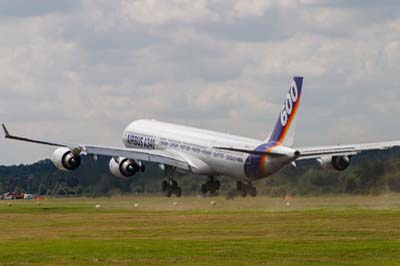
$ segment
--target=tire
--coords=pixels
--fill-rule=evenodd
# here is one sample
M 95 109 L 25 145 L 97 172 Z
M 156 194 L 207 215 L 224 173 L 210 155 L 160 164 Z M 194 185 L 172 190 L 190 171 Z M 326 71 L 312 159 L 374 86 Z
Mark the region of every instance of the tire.
M 177 187 L 175 191 L 176 198 L 177 196 L 178 198 L 181 197 L 182 193 L 182 191 L 180 187 Z
M 206 194 L 208 192 L 207 187 L 206 183 L 205 185 L 204 183 L 201 187 L 201 192 L 202 194 Z
M 212 186 L 210 186 L 208 190 L 211 194 L 215 194 L 216 190 L 216 188 L 213 184 Z
M 207 191 L 211 193 L 212 194 L 214 194 L 215 193 L 217 189 L 216 188 L 216 184 L 217 183 L 213 182 L 210 181 L 206 183 L 206 185 Z
M 246 189 L 242 189 L 240 192 L 240 193 L 242 197 L 246 197 L 247 195 L 247 190 Z
M 168 188 L 166 191 L 166 195 L 169 199 L 172 195 L 172 191 L 171 188 Z
M 240 181 L 238 181 L 236 185 L 236 187 L 238 191 L 242 191 L 244 187 L 242 182 Z
M 165 192 L 167 190 L 168 186 L 168 182 L 164 180 L 162 183 L 161 188 L 162 186 L 162 192 Z
M 178 188 L 178 184 L 177 181 L 173 180 L 172 179 L 171 186 L 174 190 L 175 189 Z
M 215 186 L 216 190 L 219 190 L 221 186 L 220 181 L 218 180 L 215 181 Z
M 251 186 L 249 189 L 249 193 L 252 197 L 256 197 L 257 195 L 257 189 L 255 187 Z

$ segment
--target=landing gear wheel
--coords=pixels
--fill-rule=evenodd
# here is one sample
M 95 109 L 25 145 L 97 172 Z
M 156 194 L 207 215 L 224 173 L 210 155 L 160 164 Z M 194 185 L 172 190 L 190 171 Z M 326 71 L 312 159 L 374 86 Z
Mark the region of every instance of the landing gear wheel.
M 169 186 L 166 191 L 166 195 L 169 199 L 172 195 L 172 190 Z
M 248 188 L 250 196 L 255 197 L 257 196 L 257 191 L 255 187 L 254 186 L 250 186 L 252 187 L 249 187 L 249 190 Z
M 182 193 L 182 191 L 180 187 L 177 187 L 175 191 L 176 198 L 177 196 L 178 198 L 181 197 Z
M 173 175 L 176 169 L 177 168 L 170 167 L 165 169 L 169 171 L 167 172 L 166 172 L 168 176 L 168 179 L 163 181 L 161 185 L 162 191 L 165 192 L 165 193 L 168 198 L 172 196 L 172 194 L 177 195 L 175 196 L 180 197 L 182 194 L 182 190 L 179 186 L 177 182 L 173 179 Z
M 236 187 L 239 193 L 242 197 L 247 197 L 245 196 L 249 195 L 253 197 L 256 197 L 257 193 L 257 191 L 256 187 L 254 187 L 250 181 L 238 181 L 236 185 Z
M 239 181 L 238 181 L 236 185 L 236 187 L 238 191 L 242 191 L 244 187 L 243 182 Z
M 208 190 L 210 193 L 211 194 L 215 194 L 216 190 L 217 189 L 213 186 L 210 186 L 208 189 Z
M 215 179 L 214 180 L 214 176 L 209 176 L 208 181 L 204 184 L 201 187 L 201 192 L 202 194 L 206 194 L 208 191 L 210 194 L 214 194 L 219 190 L 221 185 L 219 181 Z
M 162 183 L 161 188 L 162 188 L 162 192 L 166 192 L 166 191 L 168 187 L 168 182 L 164 180 Z
M 204 183 L 201 187 L 201 192 L 202 194 L 206 194 L 208 190 L 207 189 L 206 183 L 205 185 Z
M 215 186 L 216 190 L 219 190 L 221 185 L 219 180 L 215 180 Z

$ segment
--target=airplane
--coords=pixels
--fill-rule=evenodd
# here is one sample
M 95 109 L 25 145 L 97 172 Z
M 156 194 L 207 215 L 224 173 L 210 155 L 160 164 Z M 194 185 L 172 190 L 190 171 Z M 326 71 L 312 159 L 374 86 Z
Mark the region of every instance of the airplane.
M 343 171 L 349 167 L 352 156 L 368 150 L 386 150 L 400 145 L 400 141 L 383 142 L 360 144 L 302 147 L 293 147 L 296 116 L 298 112 L 302 95 L 303 77 L 295 76 L 290 86 L 272 133 L 264 140 L 253 139 L 207 130 L 153 120 L 142 119 L 134 121 L 125 128 L 122 138 L 125 148 L 104 147 L 100 146 L 72 144 L 35 139 L 12 135 L 3 123 L 5 138 L 15 140 L 53 146 L 57 147 L 50 159 L 58 169 L 65 171 L 73 171 L 81 165 L 81 155 L 92 155 L 95 159 L 99 155 L 110 156 L 109 169 L 114 176 L 121 178 L 133 177 L 138 171 L 145 171 L 145 163 L 156 163 L 165 173 L 165 179 L 162 183 L 162 190 L 168 198 L 174 195 L 180 198 L 182 191 L 174 177 L 176 171 L 188 174 L 207 176 L 207 181 L 200 187 L 203 194 L 218 192 L 220 188 L 219 176 L 229 176 L 237 180 L 236 186 L 239 193 L 244 197 L 248 195 L 255 197 L 258 192 L 251 182 L 270 176 L 291 165 L 296 166 L 296 162 L 303 160 L 316 160 L 323 168 L 332 170 Z

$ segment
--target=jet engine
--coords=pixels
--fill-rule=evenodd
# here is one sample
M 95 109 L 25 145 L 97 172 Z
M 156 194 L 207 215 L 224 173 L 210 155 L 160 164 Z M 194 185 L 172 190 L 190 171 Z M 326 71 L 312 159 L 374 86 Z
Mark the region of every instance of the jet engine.
M 110 160 L 109 167 L 110 171 L 113 175 L 117 177 L 124 178 L 130 177 L 134 175 L 135 175 L 140 169 L 143 173 L 145 169 L 143 164 L 139 165 L 135 160 L 124 158 L 113 158 Z
M 322 167 L 328 170 L 332 170 L 343 171 L 347 169 L 349 167 L 350 163 L 350 157 L 348 156 L 335 156 L 331 157 L 322 157 L 322 158 L 318 160 L 321 166 Z
M 52 161 L 55 166 L 59 169 L 65 171 L 69 171 L 76 170 L 81 164 L 81 159 L 80 155 L 78 155 L 74 154 L 72 150 L 68 148 L 61 147 L 61 148 L 56 149 L 52 156 Z

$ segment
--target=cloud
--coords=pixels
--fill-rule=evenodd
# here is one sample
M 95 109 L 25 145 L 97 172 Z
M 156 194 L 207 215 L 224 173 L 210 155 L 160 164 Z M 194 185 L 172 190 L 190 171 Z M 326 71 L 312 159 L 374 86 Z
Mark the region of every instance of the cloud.
M 227 13 L 232 16 L 242 18 L 252 17 L 256 16 L 257 17 L 262 16 L 269 9 L 277 8 L 278 9 L 282 9 L 293 8 L 298 7 L 299 3 L 295 0 L 274 0 L 276 1 L 268 0 L 236 0 L 234 3 L 232 8 L 230 12 Z
M 70 0 L 60 0 L 56 1 L 50 0 L 40 0 L 32 1 L 16 0 L 11 1 L 0 1 L 0 17 L 20 17 L 22 18 L 27 17 L 40 16 L 47 15 L 51 13 L 65 13 L 74 11 L 80 7 L 80 1 Z
M 400 62 L 400 9 L 395 1 L 332 1 L 300 0 L 264 1 L 169 0 L 105 1 L 82 0 L 78 1 L 45 1 L 35 7 L 17 0 L 9 4 L 0 3 L 0 33 L 3 37 L 0 46 L 0 119 L 9 123 L 13 130 L 36 137 L 48 136 L 73 142 L 119 146 L 121 132 L 130 121 L 141 118 L 153 118 L 218 130 L 263 139 L 267 136 L 275 122 L 293 75 L 305 75 L 304 92 L 296 139 L 298 144 L 316 144 L 391 139 L 397 138 L 400 127 L 395 122 L 400 111 L 396 101 L 400 96 L 398 77 Z M 51 149 L 15 144 L 1 140 L 0 163 L 31 162 L 50 155 Z
M 145 24 L 155 24 L 178 23 L 186 23 L 195 22 L 201 20 L 216 19 L 216 15 L 211 12 L 208 8 L 208 2 L 205 0 L 191 0 L 193 1 L 177 0 L 168 1 L 158 0 L 130 1 L 126 0 L 121 2 L 121 15 L 127 19 L 139 22 Z

